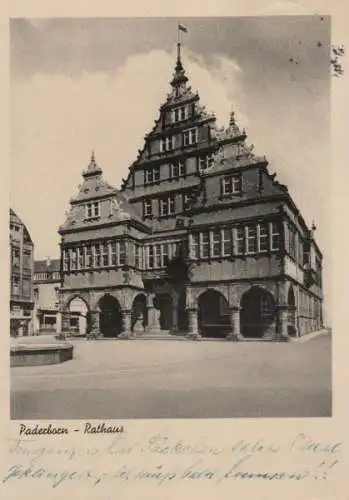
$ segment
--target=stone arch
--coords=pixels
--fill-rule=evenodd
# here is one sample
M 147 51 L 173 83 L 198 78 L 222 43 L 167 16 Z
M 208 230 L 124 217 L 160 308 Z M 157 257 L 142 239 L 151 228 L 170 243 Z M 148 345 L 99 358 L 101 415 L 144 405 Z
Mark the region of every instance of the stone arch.
M 101 334 L 105 337 L 117 337 L 122 331 L 123 323 L 121 307 L 119 301 L 114 295 L 106 293 L 98 300 L 98 305 L 100 312 L 99 323 Z
M 198 289 L 196 292 L 196 298 L 197 302 L 199 301 L 200 297 L 201 296 L 208 291 L 211 291 L 216 292 L 224 297 L 227 302 L 229 303 L 229 296 L 227 287 L 214 285 L 215 286 L 210 286 L 207 288 Z
M 200 334 L 204 337 L 209 337 L 220 338 L 224 337 L 229 333 L 230 327 L 229 302 L 225 294 L 215 288 L 209 288 L 202 292 L 198 297 L 198 318 Z
M 134 296 L 131 308 L 131 330 L 137 333 L 137 332 L 141 333 L 145 331 L 148 323 L 147 306 L 147 295 L 143 292 L 139 292 Z
M 242 337 L 251 338 L 264 338 L 273 328 L 275 331 L 276 311 L 276 304 L 272 293 L 263 286 L 252 286 L 242 294 L 240 304 L 240 325 Z

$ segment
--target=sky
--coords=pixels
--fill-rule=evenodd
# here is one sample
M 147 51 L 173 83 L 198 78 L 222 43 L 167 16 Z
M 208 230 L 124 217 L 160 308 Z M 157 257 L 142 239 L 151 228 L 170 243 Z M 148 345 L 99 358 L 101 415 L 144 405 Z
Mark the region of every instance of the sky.
M 12 19 L 10 26 L 11 95 L 10 100 L 10 204 L 27 226 L 35 243 L 35 258 L 59 257 L 57 228 L 64 222 L 70 199 L 77 193 L 82 171 L 87 165 L 93 149 L 108 182 L 118 187 L 143 144 L 144 136 L 153 127 L 160 105 L 164 102 L 174 68 L 178 21 L 188 26 L 188 33 L 182 35 L 183 63 L 193 88 L 199 90 L 202 104 L 216 113 L 218 124 L 227 126 L 231 109 L 235 111 L 239 125 L 246 128 L 249 143 L 254 143 L 256 155 L 267 155 L 270 171 L 277 174 L 277 179 L 288 186 L 290 193 L 309 225 L 315 220 L 317 241 L 324 254 L 324 277 L 328 306 L 331 300 L 330 285 L 331 266 L 330 189 L 330 18 L 317 16 L 276 16 L 270 17 L 212 18 L 128 18 Z

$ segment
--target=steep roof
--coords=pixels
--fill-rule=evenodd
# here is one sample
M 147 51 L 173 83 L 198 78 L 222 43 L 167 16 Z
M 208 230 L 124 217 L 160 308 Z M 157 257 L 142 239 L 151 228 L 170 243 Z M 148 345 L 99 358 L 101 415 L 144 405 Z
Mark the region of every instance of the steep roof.
M 38 260 L 34 261 L 34 273 L 42 273 L 55 272 L 60 271 L 60 259 L 47 259 L 43 260 Z

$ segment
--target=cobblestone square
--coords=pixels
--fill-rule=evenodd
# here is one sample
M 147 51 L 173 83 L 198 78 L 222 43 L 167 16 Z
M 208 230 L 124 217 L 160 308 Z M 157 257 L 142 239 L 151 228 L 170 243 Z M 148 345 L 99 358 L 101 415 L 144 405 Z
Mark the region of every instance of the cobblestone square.
M 331 339 L 329 335 L 320 335 L 312 340 L 295 343 L 205 341 L 197 342 L 185 341 L 135 340 L 75 341 L 75 359 L 59 365 L 11 369 L 11 419 L 112 419 L 135 418 L 188 418 L 283 417 L 330 417 L 332 412 L 331 379 Z

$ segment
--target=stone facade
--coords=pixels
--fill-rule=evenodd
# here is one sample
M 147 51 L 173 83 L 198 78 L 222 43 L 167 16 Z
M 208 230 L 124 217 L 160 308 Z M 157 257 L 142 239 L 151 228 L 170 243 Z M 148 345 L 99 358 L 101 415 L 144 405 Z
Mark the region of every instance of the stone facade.
M 10 210 L 10 264 L 10 333 L 12 337 L 24 336 L 33 334 L 33 309 L 34 305 L 33 292 L 33 259 L 34 245 L 28 230 L 21 220 L 11 208 Z
M 126 337 L 144 335 L 150 332 L 184 333 L 194 339 L 206 336 L 240 340 L 247 338 L 261 338 L 271 340 L 285 340 L 322 328 L 322 255 L 314 239 L 315 226 L 309 229 L 285 186 L 279 183 L 269 172 L 267 158 L 254 155 L 253 146 L 248 144 L 246 132 L 237 125 L 233 111 L 227 128 L 217 128 L 215 116 L 206 112 L 197 93 L 193 93 L 182 65 L 178 44 L 178 55 L 170 92 L 161 107 L 153 128 L 145 137 L 144 144 L 118 191 L 103 180 L 102 172 L 93 155 L 83 177 L 78 196 L 71 200 L 71 208 L 65 223 L 60 227 L 62 284 L 61 303 L 62 327 L 67 329 L 71 300 L 82 300 L 88 312 L 87 335 Z

